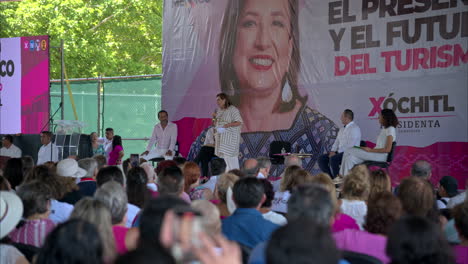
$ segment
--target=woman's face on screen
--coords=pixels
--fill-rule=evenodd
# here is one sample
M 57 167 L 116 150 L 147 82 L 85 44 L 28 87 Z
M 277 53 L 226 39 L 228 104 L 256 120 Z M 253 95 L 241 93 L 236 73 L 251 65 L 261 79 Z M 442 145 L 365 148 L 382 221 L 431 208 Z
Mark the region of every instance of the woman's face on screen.
M 275 89 L 280 89 L 281 82 L 283 78 L 288 70 L 292 51 L 292 45 L 290 16 L 288 0 L 246 0 L 244 8 L 240 15 L 237 27 L 237 40 L 233 59 L 235 71 L 240 84 L 240 89 L 249 89 L 245 92 L 271 93 Z

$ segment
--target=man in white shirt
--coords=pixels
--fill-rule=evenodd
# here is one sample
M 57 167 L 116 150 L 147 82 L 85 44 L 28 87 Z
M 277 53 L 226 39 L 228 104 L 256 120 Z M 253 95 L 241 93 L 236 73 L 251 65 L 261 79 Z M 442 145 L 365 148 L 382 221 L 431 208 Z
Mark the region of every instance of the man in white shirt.
M 270 169 L 272 164 L 270 159 L 266 157 L 258 157 L 257 159 L 259 170 L 258 175 L 257 173 L 257 178 L 262 179 L 268 179 Z
M 106 128 L 105 133 L 105 138 L 100 137 L 98 140 L 98 143 L 103 145 L 103 146 L 105 153 L 106 158 L 108 158 L 109 154 L 112 150 L 112 143 L 114 135 L 114 131 L 113 128 Z
M 149 160 L 159 157 L 163 157 L 166 159 L 171 159 L 175 154 L 175 147 L 177 139 L 177 128 L 176 124 L 168 121 L 168 113 L 164 110 L 158 111 L 158 118 L 160 122 L 154 126 L 153 132 L 148 144 L 146 151 L 141 154 L 142 158 Z M 157 143 L 156 149 L 151 150 L 155 143 Z
M 354 117 L 354 113 L 350 110 L 346 109 L 342 114 L 340 119 L 344 127 L 339 130 L 337 137 L 334 143 L 330 152 L 319 157 L 318 162 L 320 169 L 324 172 L 328 174 L 334 179 L 339 173 L 341 161 L 342 161 L 343 153 L 346 149 L 351 148 L 355 146 L 360 146 L 361 137 L 361 133 L 360 129 L 353 121 Z
M 13 158 L 20 158 L 22 154 L 22 151 L 18 147 L 13 144 L 13 137 L 10 135 L 5 135 L 2 140 L 2 146 L 3 146 L 0 150 L 0 156 L 5 156 Z
M 42 131 L 40 135 L 41 144 L 42 144 L 41 148 L 39 149 L 38 156 L 37 165 L 40 165 L 45 163 L 49 161 L 57 162 L 58 160 L 58 149 L 55 144 L 51 142 L 53 134 L 49 131 Z

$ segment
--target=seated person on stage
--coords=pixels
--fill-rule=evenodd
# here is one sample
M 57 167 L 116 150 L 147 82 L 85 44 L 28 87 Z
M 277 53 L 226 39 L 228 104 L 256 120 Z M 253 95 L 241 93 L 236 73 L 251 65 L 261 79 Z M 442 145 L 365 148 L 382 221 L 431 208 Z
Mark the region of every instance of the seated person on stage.
M 3 146 L 0 150 L 0 156 L 5 156 L 13 158 L 20 158 L 22 153 L 21 149 L 20 149 L 16 146 L 13 143 L 13 137 L 10 135 L 5 135 L 2 140 L 2 146 Z
M 202 172 L 202 176 L 208 176 L 208 165 L 212 158 L 217 157 L 214 153 L 215 149 L 214 148 L 215 144 L 214 129 L 216 127 L 212 126 L 207 130 L 203 146 L 201 148 L 198 154 L 194 160 L 194 162 L 198 164 L 201 163 Z
M 166 159 L 171 159 L 175 154 L 175 147 L 177 139 L 177 128 L 176 124 L 168 121 L 168 114 L 165 110 L 161 110 L 158 114 L 158 118 L 160 122 L 154 126 L 153 132 L 148 144 L 146 151 L 141 154 L 141 158 L 146 160 L 150 160 L 154 158 L 163 157 Z M 151 150 L 155 143 L 157 143 L 156 149 Z
M 54 143 L 52 141 L 52 136 L 53 136 L 52 132 L 48 131 L 42 131 L 40 135 L 40 138 L 42 146 L 40 148 L 38 154 L 37 165 L 41 165 L 49 161 L 56 162 L 58 161 L 58 149 Z
M 321 170 L 329 175 L 334 179 L 339 173 L 340 165 L 342 161 L 343 154 L 345 150 L 353 147 L 354 146 L 360 146 L 361 134 L 360 128 L 353 122 L 354 117 L 354 113 L 350 110 L 346 109 L 342 114 L 340 119 L 344 127 L 340 128 L 336 139 L 329 153 L 320 156 L 318 160 L 318 164 Z

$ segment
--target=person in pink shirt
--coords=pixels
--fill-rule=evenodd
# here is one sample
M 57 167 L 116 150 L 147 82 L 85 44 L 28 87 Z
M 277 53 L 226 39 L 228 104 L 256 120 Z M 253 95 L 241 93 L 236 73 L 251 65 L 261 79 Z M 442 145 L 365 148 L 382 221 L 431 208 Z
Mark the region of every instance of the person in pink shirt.
M 455 221 L 455 226 L 460 238 L 461 244 L 454 246 L 454 253 L 456 260 L 456 264 L 464 264 L 468 263 L 468 201 L 466 198 L 463 203 L 458 205 L 453 209 L 453 213 Z
M 368 210 L 365 219 L 364 230 L 347 229 L 333 234 L 338 248 L 345 250 L 364 254 L 372 256 L 380 260 L 384 263 L 389 263 L 390 261 L 385 252 L 388 231 L 391 225 L 399 219 L 402 214 L 402 206 L 398 198 L 389 192 L 382 192 L 372 196 L 368 203 Z
M 109 154 L 108 161 L 108 165 L 118 165 L 122 164 L 122 157 L 124 156 L 124 152 L 123 148 L 122 141 L 121 137 L 117 135 L 116 134 L 113 138 L 112 145 L 112 149 L 110 153 Z
M 46 236 L 54 229 L 55 225 L 52 220 L 49 219 L 51 204 L 51 191 L 47 185 L 38 181 L 34 181 L 21 185 L 16 194 L 21 198 L 24 206 L 23 217 L 25 220 L 20 223 L 17 228 L 8 235 L 13 242 L 30 245 L 37 247 L 41 247 L 44 243 Z

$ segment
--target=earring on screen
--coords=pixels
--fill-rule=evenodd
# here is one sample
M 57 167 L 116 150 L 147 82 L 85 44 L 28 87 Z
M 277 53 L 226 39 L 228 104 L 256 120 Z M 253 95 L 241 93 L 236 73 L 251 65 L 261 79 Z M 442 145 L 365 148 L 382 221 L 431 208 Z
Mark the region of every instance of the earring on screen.
M 289 84 L 290 83 L 286 81 L 286 82 L 282 90 L 282 101 L 286 103 L 288 103 L 292 100 L 293 96 L 292 94 L 292 90 Z
M 232 79 L 230 82 L 229 80 L 229 86 L 227 91 L 226 92 L 228 96 L 233 96 L 235 95 L 235 91 Z

